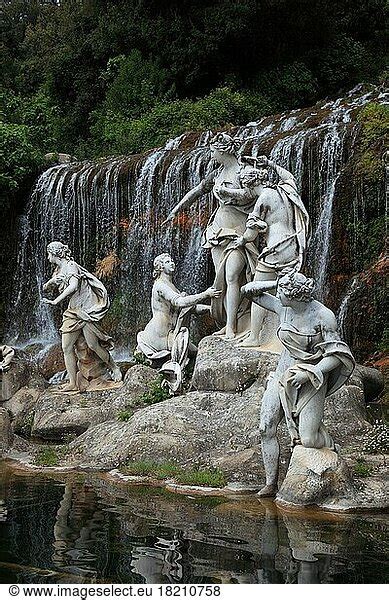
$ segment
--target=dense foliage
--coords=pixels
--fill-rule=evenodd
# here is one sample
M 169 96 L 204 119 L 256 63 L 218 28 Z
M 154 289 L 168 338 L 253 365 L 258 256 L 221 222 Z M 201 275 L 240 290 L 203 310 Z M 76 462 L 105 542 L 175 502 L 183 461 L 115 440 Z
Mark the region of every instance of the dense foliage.
M 28 169 L 38 161 L 40 151 L 61 151 L 81 156 L 143 150 L 187 129 L 219 126 L 255 118 L 271 110 L 291 108 L 340 91 L 361 80 L 377 78 L 385 65 L 385 0 L 118 0 L 3 0 L 2 39 L 3 86 L 11 96 L 10 102 L 19 104 L 18 110 L 5 114 L 6 151 L 13 148 L 18 137 L 23 148 L 20 163 Z M 22 173 L 12 173 L 12 165 L 4 165 L 10 189 Z M 40 112 L 39 122 L 34 126 L 29 102 Z M 45 129 L 37 134 L 27 128 L 41 126 Z

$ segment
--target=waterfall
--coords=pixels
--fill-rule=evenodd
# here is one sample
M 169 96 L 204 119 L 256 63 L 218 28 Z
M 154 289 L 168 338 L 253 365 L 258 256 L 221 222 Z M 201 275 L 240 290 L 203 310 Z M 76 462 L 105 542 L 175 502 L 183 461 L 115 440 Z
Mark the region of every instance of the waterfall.
M 212 195 L 208 194 L 167 225 L 163 223 L 171 208 L 215 166 L 211 164 L 208 145 L 212 132 L 206 131 L 202 133 L 187 133 L 167 142 L 165 146 L 141 155 L 79 162 L 51 167 L 39 177 L 20 222 L 17 264 L 13 285 L 13 294 L 8 306 L 8 339 L 19 343 L 33 339 L 51 340 L 55 337 L 59 322 L 59 311 L 41 303 L 43 282 L 51 276 L 51 268 L 47 260 L 46 247 L 49 242 L 58 240 L 68 244 L 72 250 L 75 260 L 93 272 L 99 259 L 115 253 L 120 262 L 115 278 L 106 281 L 112 302 L 107 328 L 123 344 L 127 346 L 150 316 L 149 301 L 152 283 L 152 265 L 154 257 L 161 252 L 171 253 L 177 265 L 176 286 L 190 293 L 204 289 L 213 282 L 213 269 L 209 252 L 201 247 L 201 237 L 215 205 Z M 365 93 L 355 90 L 347 97 L 309 108 L 264 118 L 233 130 L 245 143 L 244 154 L 265 154 L 295 175 L 313 224 L 313 235 L 309 248 L 308 269 L 317 279 L 319 297 L 324 297 L 328 266 L 331 259 L 331 227 L 336 185 L 346 161 L 355 128 L 357 110 L 369 101 L 381 101 L 375 90 Z
M 338 325 L 340 333 L 343 339 L 346 339 L 346 334 L 345 325 L 348 314 L 349 301 L 355 292 L 358 288 L 359 279 L 356 275 L 352 280 L 343 299 L 342 300 L 338 311 L 337 318 Z

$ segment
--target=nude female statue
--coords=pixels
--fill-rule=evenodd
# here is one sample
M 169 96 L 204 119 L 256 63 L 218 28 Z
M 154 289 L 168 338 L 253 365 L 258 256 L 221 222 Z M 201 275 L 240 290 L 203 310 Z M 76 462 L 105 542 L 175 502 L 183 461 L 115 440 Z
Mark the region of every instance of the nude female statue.
M 171 211 L 166 221 L 172 220 L 176 214 L 190 206 L 200 197 L 211 190 L 218 201 L 218 207 L 210 219 L 203 237 L 202 246 L 211 250 L 215 271 L 214 287 L 223 292 L 220 296 L 213 298 L 211 305 L 211 313 L 217 323 L 224 326 L 219 333 L 229 339 L 235 338 L 238 328 L 238 320 L 244 311 L 241 306 L 240 287 L 246 282 L 251 281 L 255 268 L 258 251 L 254 242 L 249 242 L 241 247 L 234 247 L 233 242 L 238 236 L 242 236 L 246 228 L 247 216 L 253 208 L 256 198 L 252 196 L 237 199 L 230 197 L 229 190 L 240 186 L 239 175 L 241 168 L 238 158 L 238 154 L 241 142 L 225 133 L 219 133 L 210 142 L 212 157 L 222 166 L 213 171 L 199 184 L 187 193 L 184 197 Z
M 62 334 L 62 346 L 65 364 L 69 379 L 69 383 L 61 387 L 62 391 L 78 391 L 77 378 L 77 358 L 75 350 L 75 346 L 81 335 L 90 349 L 106 364 L 113 380 L 118 383 L 122 378 L 120 370 L 110 355 L 109 350 L 113 348 L 112 339 L 99 328 L 97 324 L 105 315 L 109 308 L 110 304 L 106 288 L 97 278 L 75 262 L 72 257 L 69 247 L 57 241 L 50 243 L 47 248 L 49 262 L 56 266 L 52 278 L 44 284 L 43 290 L 47 291 L 52 287 L 57 287 L 61 293 L 53 301 L 43 297 L 42 301 L 47 304 L 56 305 L 69 297 L 68 307 L 63 314 L 63 321 L 60 330 Z
M 143 330 L 137 334 L 137 351 L 142 353 L 152 362 L 158 362 L 162 359 L 167 360 L 160 369 L 172 392 L 176 392 L 180 387 L 183 378 L 182 371 L 187 362 L 187 355 L 196 353 L 197 349 L 189 340 L 189 331 L 186 325 L 191 313 L 195 312 L 199 314 L 210 310 L 210 306 L 199 303 L 209 298 L 218 298 L 221 292 L 212 287 L 201 293 L 189 295 L 178 290 L 173 283 L 172 278 L 175 268 L 175 264 L 169 254 L 164 253 L 155 258 L 153 276 L 155 280 L 153 285 L 151 298 L 152 318 Z
M 173 283 L 172 278 L 175 268 L 175 264 L 169 254 L 165 253 L 155 257 L 153 276 L 155 280 L 152 290 L 151 300 L 152 318 L 143 331 L 139 332 L 137 336 L 138 347 L 150 360 L 156 360 L 167 357 L 170 353 L 172 346 L 174 333 L 177 325 L 177 321 L 181 311 L 192 308 L 208 298 L 217 298 L 221 293 L 212 287 L 201 293 L 189 295 L 179 291 Z M 199 311 L 209 310 L 209 306 L 199 305 Z
M 255 159 L 256 168 L 247 169 L 243 170 L 240 177 L 242 189 L 230 190 L 230 196 L 235 197 L 255 197 L 255 203 L 254 209 L 248 216 L 245 232 L 232 243 L 237 249 L 255 241 L 260 233 L 265 245 L 258 257 L 255 270 L 254 281 L 269 281 L 277 279 L 278 275 L 286 268 L 301 269 L 303 263 L 310 230 L 309 217 L 298 193 L 295 178 L 290 172 L 271 161 L 265 155 Z M 259 346 L 261 329 L 265 312 L 263 308 L 253 302 L 251 313 L 251 334 L 239 344 L 248 347 Z M 278 185 L 269 182 L 269 167 L 275 170 L 279 179 Z
M 281 322 L 277 334 L 284 348 L 276 370 L 269 379 L 262 401 L 260 426 L 262 443 L 262 452 L 266 475 L 266 486 L 259 492 L 259 496 L 273 496 L 277 492 L 279 445 L 277 439 L 277 428 L 284 415 L 291 439 L 292 445 L 301 444 L 308 448 L 318 448 L 327 447 L 335 450 L 334 442 L 322 424 L 325 397 L 337 390 L 345 383 L 352 372 L 355 364 L 349 346 L 339 338 L 336 319 L 333 312 L 312 297 L 314 281 L 295 271 L 291 271 L 276 282 L 259 281 L 248 284 L 242 288 L 242 293 L 249 296 L 262 308 L 277 313 Z M 267 292 L 277 287 L 276 297 Z

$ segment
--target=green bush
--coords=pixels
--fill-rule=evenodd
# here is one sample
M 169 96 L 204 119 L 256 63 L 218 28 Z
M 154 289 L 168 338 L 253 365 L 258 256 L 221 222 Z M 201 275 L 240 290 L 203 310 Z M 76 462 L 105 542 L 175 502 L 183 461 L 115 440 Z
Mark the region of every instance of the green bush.
M 133 414 L 133 412 L 129 410 L 122 410 L 124 411 L 120 411 L 118 415 L 118 420 L 123 422 L 127 422 L 131 417 Z
M 132 119 L 120 113 L 110 110 L 106 112 L 96 111 L 92 116 L 94 123 L 91 128 L 92 138 L 96 141 L 98 151 L 102 153 L 127 154 L 140 152 L 164 144 L 169 138 L 177 136 L 187 131 L 200 131 L 206 129 L 222 128 L 232 124 L 242 124 L 270 113 L 275 106 L 267 99 L 258 93 L 247 91 L 238 92 L 225 87 L 216 89 L 207 96 L 198 100 L 183 99 L 170 102 L 161 102 L 155 105 L 148 113 L 137 119 Z
M 353 469 L 354 471 L 355 476 L 362 478 L 370 476 L 372 471 L 371 466 L 363 459 L 358 459 L 354 465 Z

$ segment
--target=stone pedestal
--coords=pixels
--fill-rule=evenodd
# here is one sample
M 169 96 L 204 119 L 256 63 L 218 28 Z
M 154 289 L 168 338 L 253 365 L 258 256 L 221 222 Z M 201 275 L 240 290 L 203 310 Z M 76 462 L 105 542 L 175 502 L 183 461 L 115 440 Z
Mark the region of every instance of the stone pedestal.
M 319 505 L 330 499 L 344 497 L 352 485 L 347 466 L 337 453 L 327 448 L 318 449 L 295 446 L 286 476 L 275 501 L 281 503 L 289 503 L 300 506 Z
M 240 393 L 249 387 L 257 380 L 264 386 L 270 372 L 275 370 L 279 359 L 279 354 L 270 352 L 263 352 L 258 349 L 238 347 L 236 341 L 227 341 L 216 336 L 210 336 L 203 339 L 199 344 L 195 367 L 192 380 L 192 388 L 200 391 L 218 391 Z

